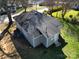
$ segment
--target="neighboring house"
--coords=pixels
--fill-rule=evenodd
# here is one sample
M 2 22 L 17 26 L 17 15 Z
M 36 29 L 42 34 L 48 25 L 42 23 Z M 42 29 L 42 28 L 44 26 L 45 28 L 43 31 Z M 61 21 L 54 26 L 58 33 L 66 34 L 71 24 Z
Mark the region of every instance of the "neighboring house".
M 17 8 L 22 8 L 22 4 L 23 3 L 19 2 L 14 3 L 16 4 L 16 8 L 19 9 Z
M 54 43 L 57 45 L 55 46 L 59 46 L 61 44 L 58 40 L 59 38 L 60 30 L 62 27 L 62 26 L 59 21 L 58 21 L 54 18 L 50 16 L 48 16 L 44 14 L 40 13 L 36 11 L 32 11 L 27 13 L 22 13 L 21 15 L 14 17 L 17 25 L 17 28 L 21 31 L 32 46 L 35 47 L 42 43 L 46 48 L 47 48 Z
M 72 9 L 77 10 L 79 10 L 79 5 L 76 5 L 72 7 Z
M 8 3 L 7 5 L 9 10 L 13 13 L 16 12 L 16 4 L 12 4 Z

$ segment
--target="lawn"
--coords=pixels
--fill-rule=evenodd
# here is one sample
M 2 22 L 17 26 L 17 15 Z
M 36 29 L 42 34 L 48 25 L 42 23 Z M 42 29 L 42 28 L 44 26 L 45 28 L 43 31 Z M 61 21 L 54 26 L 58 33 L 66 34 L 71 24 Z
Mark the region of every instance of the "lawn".
M 29 41 L 25 40 L 24 36 L 23 35 L 19 35 L 20 34 L 19 30 L 17 33 L 17 31 L 15 32 L 14 30 L 13 34 L 14 33 L 13 37 L 15 38 L 12 39 L 14 44 L 15 44 L 17 50 L 22 58 L 23 59 L 79 59 L 79 26 L 78 25 L 74 25 L 70 23 L 65 22 L 64 20 L 60 19 L 61 17 L 61 11 L 58 12 L 53 13 L 52 14 L 53 16 L 58 18 L 62 23 L 63 24 L 63 28 L 61 29 L 61 33 L 59 34 L 63 37 L 61 38 L 60 36 L 61 46 L 59 47 L 55 47 L 55 45 L 54 44 L 48 48 L 46 48 L 42 45 L 39 46 L 35 48 L 31 48 L 33 47 L 27 42 Z M 75 15 L 77 15 L 78 12 L 79 14 L 79 11 L 78 11 L 71 10 L 67 12 L 65 16 L 66 20 L 68 18 L 70 14 L 73 14 L 74 17 L 77 17 L 78 20 L 79 18 Z M 17 27 L 15 26 L 17 25 L 11 27 L 14 27 L 9 30 L 11 33 L 11 29 L 13 32 L 13 28 Z M 58 13 L 57 17 L 56 15 Z M 16 35 L 18 34 L 19 36 Z M 74 15 L 73 13 L 74 11 Z M 65 39 L 65 43 L 64 41 Z M 66 43 L 67 41 L 67 45 Z M 69 19 L 70 21 L 70 18 Z
M 74 24 L 76 25 L 69 23 L 68 23 L 61 19 L 59 18 L 63 18 L 60 16 L 62 15 L 61 11 L 53 13 L 52 14 L 53 16 L 58 18 L 62 23 L 64 25 L 61 31 L 61 35 L 66 42 L 68 43 L 63 49 L 64 54 L 67 56 L 67 59 L 79 59 L 79 25 Z M 77 16 L 79 12 L 79 11 L 77 11 L 71 10 L 67 12 L 64 18 L 70 20 L 71 20 L 69 17 L 69 15 L 73 15 L 73 18 L 77 18 L 75 19 L 79 20 L 79 16 Z
M 79 59 L 79 26 L 78 25 L 74 25 L 70 23 L 68 23 L 63 20 L 62 19 L 61 14 L 62 16 L 61 11 L 58 12 L 52 13 L 53 16 L 57 18 L 62 22 L 63 26 L 62 30 L 61 28 L 61 33 L 59 34 L 63 37 L 61 38 L 60 38 L 62 45 L 59 47 L 55 47 L 55 45 L 53 45 L 46 49 L 43 45 L 41 45 L 35 48 L 33 48 L 29 45 L 27 44 L 30 44 L 26 41 L 24 41 L 24 38 L 19 38 L 24 36 L 21 35 L 18 39 L 17 37 L 15 41 L 14 39 L 14 42 L 16 46 L 17 50 L 20 54 L 22 58 L 23 59 Z M 78 21 L 79 17 L 79 16 L 76 15 L 79 13 L 79 11 L 78 11 L 71 10 L 67 12 L 65 16 L 65 19 L 71 20 L 69 17 L 69 15 L 73 15 L 73 17 L 76 17 Z M 65 43 L 66 41 L 67 43 L 66 45 Z M 17 43 L 18 41 L 18 45 Z M 65 42 L 64 41 L 65 39 Z
M 68 16 L 72 15 L 74 19 L 75 18 L 79 20 L 79 14 L 78 16 L 79 12 L 79 11 L 72 10 L 68 10 L 70 11 L 66 12 L 65 16 L 63 17 L 70 20 L 72 19 Z M 60 11 L 52 13 L 52 16 L 59 18 L 62 18 L 62 11 Z
M 22 8 L 20 8 L 16 10 L 16 13 L 18 13 L 23 10 L 25 9 Z

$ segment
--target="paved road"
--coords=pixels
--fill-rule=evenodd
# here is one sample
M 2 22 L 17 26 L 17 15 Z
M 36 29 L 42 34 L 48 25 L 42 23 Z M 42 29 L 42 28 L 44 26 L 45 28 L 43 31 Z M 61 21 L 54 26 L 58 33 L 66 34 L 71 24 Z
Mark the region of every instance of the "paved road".
M 11 15 L 12 17 L 12 21 L 15 21 L 13 18 L 14 17 L 21 14 L 21 13 L 25 11 L 23 9 L 21 12 L 14 14 Z M 5 22 L 9 22 L 8 17 L 5 17 L 4 22 L 5 24 Z

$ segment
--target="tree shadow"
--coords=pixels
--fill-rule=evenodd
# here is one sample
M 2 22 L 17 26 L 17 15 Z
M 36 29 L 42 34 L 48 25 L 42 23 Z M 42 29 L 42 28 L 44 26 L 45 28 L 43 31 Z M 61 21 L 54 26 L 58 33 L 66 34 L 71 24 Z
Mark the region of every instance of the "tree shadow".
M 60 36 L 59 41 L 61 42 L 61 46 L 59 47 L 55 47 L 55 45 L 54 44 L 49 47 L 50 48 L 45 48 L 42 44 L 35 48 L 32 48 L 32 47 L 29 43 L 25 38 L 23 34 L 17 29 L 14 31 L 13 39 L 12 39 L 14 44 L 22 59 L 66 59 L 67 56 L 63 53 L 62 48 L 65 47 L 66 43 L 67 44 L 64 40 L 59 34 L 59 38 Z
M 8 58 L 15 59 L 16 58 L 16 59 L 20 59 L 20 57 L 17 51 L 16 51 L 16 49 L 11 39 L 12 38 L 12 34 L 10 32 L 5 33 L 4 37 L 2 38 L 0 42 L 1 43 L 0 45 L 0 57 L 1 59 L 5 59 L 5 58 L 8 59 Z M 2 43 L 1 42 L 2 42 Z

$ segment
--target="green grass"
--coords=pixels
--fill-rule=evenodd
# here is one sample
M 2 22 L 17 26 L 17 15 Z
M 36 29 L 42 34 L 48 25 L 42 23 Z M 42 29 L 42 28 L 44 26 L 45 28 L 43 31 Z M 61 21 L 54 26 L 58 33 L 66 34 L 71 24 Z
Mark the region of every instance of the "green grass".
M 63 52 L 66 54 L 69 59 L 78 59 L 79 57 L 79 29 L 77 28 L 75 27 L 77 26 L 72 25 L 68 23 L 69 24 L 65 23 L 67 24 L 64 24 L 64 26 L 62 30 L 61 31 L 61 35 L 65 40 L 68 44 L 63 48 Z M 78 25 L 77 27 L 79 27 Z
M 66 55 L 67 57 L 67 59 L 79 59 L 79 26 L 78 25 L 74 25 L 66 22 L 61 19 L 60 19 L 61 17 L 62 19 L 61 15 L 62 15 L 61 11 L 53 13 L 52 14 L 53 16 L 59 18 L 62 23 L 64 26 L 61 30 L 61 35 L 65 41 L 65 42 L 69 43 L 63 47 L 64 43 L 63 45 L 64 42 L 62 40 L 62 45 L 60 47 L 56 47 L 53 45 L 50 47 L 46 49 L 46 48 L 42 46 L 35 48 L 29 48 L 28 43 L 27 45 L 26 43 L 24 47 L 24 42 L 22 44 L 20 43 L 22 46 L 23 47 L 17 47 L 17 50 L 20 54 L 22 58 L 23 59 L 66 59 Z M 78 19 L 79 19 L 79 17 L 77 15 L 79 12 L 79 11 L 77 11 L 71 10 L 67 12 L 65 16 L 65 18 L 70 20 L 69 15 L 71 15 L 71 14 Z M 19 38 L 18 42 L 20 40 L 24 40 L 20 38 Z
M 18 9 L 17 8 L 16 13 L 18 13 L 24 9 L 22 8 Z
M 35 48 L 29 48 L 29 46 L 28 45 L 24 45 L 27 46 L 23 48 L 19 47 L 17 49 L 20 54 L 22 58 L 22 59 L 79 59 L 79 26 L 78 25 L 74 25 L 66 22 L 61 19 L 60 19 L 61 17 L 62 19 L 61 15 L 62 15 L 61 11 L 53 13 L 52 14 L 53 16 L 59 18 L 62 23 L 64 26 L 61 30 L 61 34 L 62 38 L 66 41 L 65 42 L 69 43 L 63 47 L 64 43 L 63 45 L 64 42 L 62 40 L 62 45 L 59 47 L 58 48 L 53 45 L 47 49 L 42 46 L 38 47 L 34 49 Z M 79 12 L 79 11 L 77 11 L 71 10 L 67 12 L 65 16 L 66 19 L 70 20 L 69 15 L 72 15 L 78 19 L 79 19 L 77 15 Z M 24 39 L 19 39 L 22 40 Z M 67 58 L 66 57 L 67 55 Z
M 79 16 L 76 15 L 79 13 L 79 11 L 70 10 L 70 11 L 66 13 L 65 18 L 71 19 L 69 17 L 69 15 L 73 15 L 73 19 L 75 17 L 79 17 Z
M 78 16 L 79 12 L 79 11 L 71 10 L 70 10 L 65 14 L 64 18 L 71 20 L 72 19 L 68 16 L 72 15 L 74 19 L 75 18 L 79 20 L 79 14 Z M 60 11 L 52 13 L 52 16 L 59 18 L 62 18 L 62 11 Z
M 63 48 L 63 51 L 64 53 L 67 57 L 67 59 L 79 59 L 79 25 L 75 25 L 68 23 L 61 19 L 58 20 L 62 21 L 62 23 L 64 26 L 61 31 L 61 35 L 68 44 Z M 78 11 L 71 10 L 67 12 L 64 18 L 70 20 L 71 20 L 69 17 L 69 15 L 73 15 L 73 18 L 77 18 L 75 19 L 79 20 L 79 16 L 76 15 L 79 13 L 79 11 Z M 52 14 L 53 16 L 58 18 L 62 18 L 61 15 L 62 15 L 61 11 L 53 13 Z

